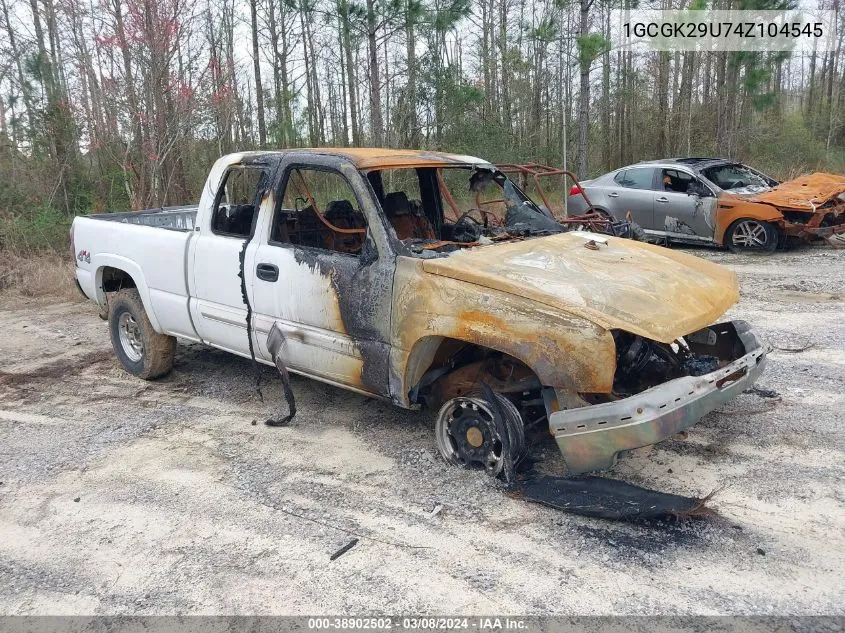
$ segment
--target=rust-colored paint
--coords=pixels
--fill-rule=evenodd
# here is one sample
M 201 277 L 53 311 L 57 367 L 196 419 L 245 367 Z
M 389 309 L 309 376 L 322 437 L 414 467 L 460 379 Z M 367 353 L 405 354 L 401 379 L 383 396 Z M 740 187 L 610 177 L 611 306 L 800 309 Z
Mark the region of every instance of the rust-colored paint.
M 461 367 L 449 373 L 433 385 L 432 396 L 434 401 L 442 404 L 453 398 L 470 394 L 482 382 L 487 383 L 496 393 L 515 394 L 538 388 L 537 379 L 528 367 L 521 364 L 501 362 L 490 359 L 484 359 Z
M 724 245 L 724 237 L 728 227 L 738 219 L 747 218 L 774 223 L 787 235 L 805 238 L 845 232 L 845 201 L 840 201 L 836 198 L 845 192 L 845 176 L 816 172 L 781 184 L 771 190 L 751 195 L 742 195 L 723 192 L 718 199 L 714 240 L 718 245 Z M 812 214 L 806 223 L 791 222 L 783 213 L 789 211 L 808 212 Z M 837 227 L 820 230 L 821 221 L 830 214 L 839 219 Z
M 494 349 L 512 356 L 531 368 L 544 385 L 585 392 L 610 392 L 615 370 L 615 347 L 611 333 L 581 317 L 567 315 L 512 294 L 446 277 L 425 273 L 422 260 L 399 256 L 397 260 L 392 326 L 393 345 L 391 360 L 391 374 L 398 383 L 394 390 L 395 398 L 407 404 L 407 393 L 419 380 L 432 361 L 437 348 L 445 337 Z
M 501 291 L 595 323 L 606 329 L 617 328 L 660 342 L 671 343 L 677 338 L 711 323 L 738 300 L 738 284 L 735 274 L 720 266 L 689 255 L 657 246 L 603 235 L 595 251 L 585 247 L 594 235 L 571 232 L 530 240 L 461 251 L 448 257 L 423 261 L 423 268 L 426 272 Z
M 782 183 L 770 191 L 750 196 L 749 200 L 791 209 L 814 211 L 819 206 L 845 192 L 845 176 L 826 173 L 817 172 Z
M 543 384 L 570 393 L 610 393 L 616 364 L 612 329 L 620 329 L 666 343 L 710 324 L 739 299 L 736 276 L 725 268 L 676 251 L 619 238 L 607 238 L 596 251 L 586 249 L 583 235 L 567 233 L 538 239 L 464 250 L 443 258 L 426 260 L 398 257 L 393 302 L 391 375 L 396 382 L 394 397 L 403 402 L 433 360 L 438 344 L 445 338 L 461 340 L 507 353 L 531 368 Z
M 718 198 L 715 219 L 715 228 L 714 241 L 720 246 L 724 245 L 724 236 L 729 226 L 736 220 L 746 218 L 776 223 L 782 225 L 784 221 L 784 216 L 777 208 L 767 204 L 755 203 L 730 194 L 724 194 Z
M 470 166 L 475 165 L 490 166 L 489 162 L 476 157 L 423 150 L 371 148 L 310 148 L 297 150 L 343 157 L 349 160 L 359 169 L 365 170 L 374 169 L 386 169 L 436 167 L 455 165 L 461 165 Z

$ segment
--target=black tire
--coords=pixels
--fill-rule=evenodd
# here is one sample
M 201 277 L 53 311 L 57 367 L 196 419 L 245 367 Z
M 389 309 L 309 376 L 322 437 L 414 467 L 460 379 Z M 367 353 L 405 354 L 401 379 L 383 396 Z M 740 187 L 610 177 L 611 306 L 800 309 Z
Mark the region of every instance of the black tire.
M 776 226 L 770 223 L 750 218 L 740 218 L 731 224 L 725 233 L 724 244 L 732 253 L 757 253 L 770 254 L 777 249 L 780 238 L 779 232 Z
M 112 344 L 116 355 L 126 371 L 140 378 L 148 380 L 164 376 L 171 371 L 175 355 L 176 341 L 175 337 L 155 332 L 147 316 L 139 294 L 136 288 L 128 288 L 118 291 L 109 297 L 109 326 Z

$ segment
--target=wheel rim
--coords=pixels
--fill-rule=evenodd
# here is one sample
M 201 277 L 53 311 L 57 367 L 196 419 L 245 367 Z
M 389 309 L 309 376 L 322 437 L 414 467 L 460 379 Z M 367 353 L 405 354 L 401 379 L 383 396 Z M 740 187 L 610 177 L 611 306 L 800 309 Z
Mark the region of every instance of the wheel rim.
M 502 440 L 496 428 L 495 417 L 486 402 L 480 399 L 460 397 L 452 399 L 444 405 L 438 416 L 436 424 L 436 435 L 439 451 L 448 462 L 469 468 L 475 465 L 483 467 L 488 474 L 494 477 L 500 473 L 504 466 L 504 453 Z
M 118 326 L 119 338 L 123 351 L 130 361 L 137 362 L 143 358 L 144 348 L 141 329 L 134 317 L 128 312 L 124 312 L 119 316 Z
M 769 238 L 766 228 L 762 223 L 751 220 L 746 220 L 738 224 L 735 229 L 732 236 L 732 245 L 742 248 L 758 249 L 766 246 Z

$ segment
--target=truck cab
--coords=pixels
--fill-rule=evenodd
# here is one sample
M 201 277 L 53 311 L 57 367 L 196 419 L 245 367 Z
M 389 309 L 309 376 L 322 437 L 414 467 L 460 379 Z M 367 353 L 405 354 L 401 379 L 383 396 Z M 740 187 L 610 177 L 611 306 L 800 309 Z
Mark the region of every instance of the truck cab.
M 76 218 L 72 230 L 78 282 L 85 295 L 107 309 L 115 353 L 129 372 L 146 379 L 166 374 L 173 364 L 176 337 L 205 344 L 407 408 L 436 410 L 435 437 L 444 459 L 454 464 L 482 467 L 495 476 L 524 453 L 524 419 L 546 418 L 571 473 L 611 467 L 620 451 L 654 443 L 683 429 L 755 381 L 765 365 L 765 349 L 744 322 L 713 323 L 738 300 L 736 275 L 715 264 L 653 245 L 566 229 L 547 216 L 493 164 L 474 157 L 420 151 L 340 148 L 232 154 L 216 161 L 197 207 Z

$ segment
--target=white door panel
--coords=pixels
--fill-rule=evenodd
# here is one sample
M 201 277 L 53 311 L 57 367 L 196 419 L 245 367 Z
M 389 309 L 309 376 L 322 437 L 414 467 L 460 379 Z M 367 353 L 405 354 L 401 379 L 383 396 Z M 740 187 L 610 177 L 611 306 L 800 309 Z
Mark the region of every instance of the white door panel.
M 354 340 L 346 335 L 336 292 L 329 278 L 304 262 L 296 262 L 296 247 L 265 244 L 258 247 L 255 262 L 276 265 L 279 270 L 278 281 L 270 282 L 255 278 L 253 293 L 256 331 L 269 330 L 273 322 L 277 322 L 284 335 L 282 352 L 285 363 L 292 368 L 345 384 L 359 385 L 363 361 Z M 266 346 L 266 336 L 260 336 L 258 342 L 261 355 L 270 358 Z M 336 253 L 335 257 L 349 257 Z
M 241 253 L 244 252 L 245 290 L 249 299 L 252 289 L 256 244 L 252 239 L 254 228 L 262 217 L 272 215 L 275 197 L 271 195 L 273 178 L 278 163 L 258 161 L 245 154 L 240 162 L 227 165 L 219 178 L 221 183 L 217 192 L 205 190 L 201 203 L 208 211 L 198 234 L 192 241 L 192 289 L 191 314 L 198 333 L 205 343 L 244 355 L 249 355 L 249 342 L 247 334 L 247 310 L 241 276 Z
M 203 340 L 211 344 L 242 353 L 249 353 L 246 331 L 246 321 L 247 309 L 243 299 L 240 276 L 240 254 L 244 243 L 243 239 L 209 234 L 198 237 L 194 253 L 193 267 L 196 296 L 192 302 L 192 313 L 197 330 Z M 255 246 L 251 244 L 247 249 L 245 262 L 248 271 L 252 269 L 251 263 L 254 259 Z M 247 290 L 250 285 L 250 276 L 247 274 Z

